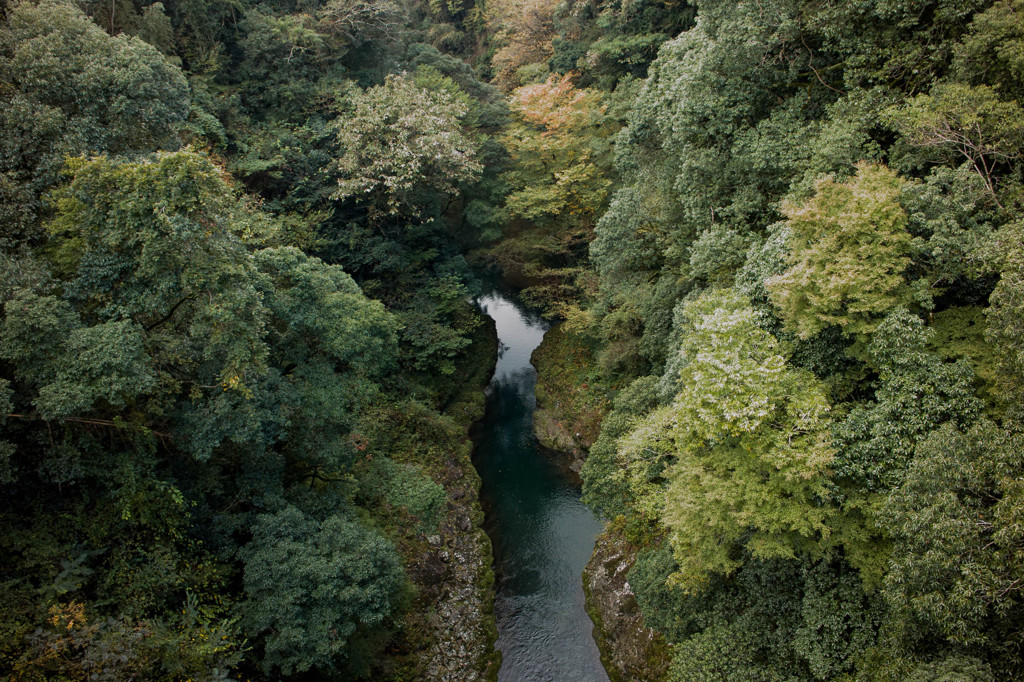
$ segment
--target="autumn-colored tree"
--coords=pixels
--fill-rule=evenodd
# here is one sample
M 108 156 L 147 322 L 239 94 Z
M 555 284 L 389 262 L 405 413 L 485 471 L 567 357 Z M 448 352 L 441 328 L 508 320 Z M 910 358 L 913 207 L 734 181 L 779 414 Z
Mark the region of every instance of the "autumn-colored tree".
M 550 0 L 498 0 L 487 4 L 487 21 L 499 46 L 492 59 L 495 75 L 494 82 L 505 90 L 510 90 L 521 84 L 519 70 L 533 64 L 543 64 L 546 72 L 546 63 L 553 53 L 552 39 L 556 36 L 554 17 L 557 2 Z
M 510 188 L 504 208 L 507 219 L 526 226 L 526 230 L 505 242 L 499 250 L 499 258 L 506 269 L 523 272 L 541 283 L 527 293 L 544 305 L 563 306 L 579 295 L 581 268 L 586 263 L 586 249 L 592 239 L 593 227 L 606 204 L 611 186 L 609 141 L 615 127 L 605 108 L 604 96 L 596 90 L 575 88 L 571 75 L 560 77 L 552 75 L 546 82 L 516 89 L 510 103 L 516 119 L 501 139 L 511 155 L 511 167 L 501 176 Z
M 605 203 L 611 184 L 608 174 L 607 143 L 613 127 L 606 114 L 603 94 L 593 90 L 575 88 L 570 75 L 559 77 L 552 75 L 544 83 L 520 87 L 512 94 L 511 105 L 518 120 L 503 140 L 513 158 L 513 167 L 505 176 L 515 190 L 507 197 L 506 207 L 510 217 L 536 222 L 569 216 L 590 223 L 594 221 Z

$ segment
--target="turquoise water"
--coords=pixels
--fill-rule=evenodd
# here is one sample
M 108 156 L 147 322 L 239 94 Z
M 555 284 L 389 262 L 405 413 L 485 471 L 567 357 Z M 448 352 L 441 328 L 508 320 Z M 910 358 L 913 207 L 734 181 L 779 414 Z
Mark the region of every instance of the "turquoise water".
M 595 682 L 608 680 L 592 636 L 593 625 L 585 611 L 581 574 L 591 554 L 601 524 L 579 498 L 579 490 L 567 476 L 565 470 L 540 451 L 531 428 L 536 374 L 528 359 L 542 338 L 547 326 L 504 297 L 493 294 L 478 300 L 482 309 L 495 320 L 501 346 L 495 374 L 488 389 L 488 409 L 478 437 L 476 464 L 483 481 L 482 496 L 488 519 L 488 531 L 494 543 L 497 582 L 495 609 L 499 636 L 496 644 L 503 657 L 498 678 L 500 682 Z

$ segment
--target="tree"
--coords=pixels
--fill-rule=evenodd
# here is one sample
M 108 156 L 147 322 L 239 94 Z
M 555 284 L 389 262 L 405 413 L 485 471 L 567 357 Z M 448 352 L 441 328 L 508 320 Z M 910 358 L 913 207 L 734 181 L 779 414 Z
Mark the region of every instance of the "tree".
M 246 394 L 265 366 L 267 349 L 263 340 L 265 312 L 254 286 L 255 268 L 240 237 L 260 238 L 247 230 L 265 230 L 266 224 L 235 201 L 222 173 L 207 157 L 188 149 L 137 162 L 118 162 L 103 158 L 73 160 L 69 165 L 72 181 L 54 195 L 58 212 L 50 227 L 58 270 L 69 279 L 66 295 L 98 320 L 133 320 L 146 331 L 147 348 L 165 383 L 177 384 L 169 374 L 190 365 L 201 383 Z
M 283 364 L 302 363 L 320 357 L 331 360 L 335 372 L 351 371 L 370 378 L 377 378 L 393 367 L 397 338 L 397 323 L 380 302 L 368 300 L 353 280 L 340 266 L 326 264 L 294 247 L 272 247 L 255 252 L 256 266 L 271 279 L 272 285 L 265 288 L 264 301 L 273 316 L 272 329 L 275 335 L 271 342 L 285 354 L 277 359 Z
M 0 327 L 0 356 L 16 364 L 18 377 L 38 391 L 33 404 L 43 419 L 60 419 L 98 409 L 119 411 L 153 389 L 156 383 L 152 365 L 144 351 L 142 328 L 128 319 L 84 326 L 68 303 L 53 296 L 40 296 L 28 291 L 22 291 L 5 305 L 5 315 Z
M 276 513 L 257 516 L 252 539 L 243 551 L 245 566 L 245 589 L 248 599 L 244 607 L 244 624 L 251 636 L 260 637 L 264 652 L 262 666 L 267 674 L 278 671 L 285 676 L 315 668 L 330 670 L 359 626 L 379 624 L 390 615 L 404 579 L 394 546 L 375 532 L 354 521 L 336 514 L 318 522 L 295 507 L 289 506 Z
M 948 70 L 958 39 L 966 30 L 972 16 L 990 4 L 992 0 L 852 0 L 815 8 L 810 24 L 822 34 L 824 46 L 842 60 L 844 81 L 848 88 L 868 88 L 879 84 L 910 93 L 922 91 Z
M 1024 3 L 1019 0 L 998 0 L 987 9 L 974 15 L 966 34 L 955 48 L 954 71 L 958 80 L 970 85 L 988 84 L 1004 95 L 1019 100 L 1022 93 L 1020 84 L 1024 73 L 1024 28 L 1020 20 L 1020 14 L 1024 9 Z
M 956 646 L 979 652 L 1001 675 L 1012 675 L 1020 654 L 1022 602 L 1024 591 L 1024 537 L 1021 531 L 1024 514 L 1024 487 L 1020 484 L 1024 466 L 1024 443 L 1016 429 L 1001 428 L 985 418 L 964 429 L 948 423 L 920 443 L 903 485 L 890 495 L 883 514 L 897 540 L 891 570 L 886 580 L 885 592 L 906 642 L 937 636 Z
M 790 2 L 754 3 L 701 2 L 696 26 L 663 44 L 643 83 L 616 92 L 628 106 L 627 127 L 617 137 L 615 156 L 617 170 L 627 188 L 619 192 L 598 224 L 593 256 L 599 270 L 602 320 L 612 341 L 609 356 L 629 359 L 620 365 L 646 371 L 644 361 L 660 367 L 668 350 L 673 307 L 689 291 L 710 281 L 727 284 L 734 278 L 748 247 L 760 240 L 764 231 L 779 220 L 779 200 L 806 171 L 809 155 L 828 145 L 813 161 L 829 171 L 858 158 L 864 126 L 840 124 L 825 132 L 818 121 L 826 107 L 837 99 L 838 73 L 830 55 L 819 52 L 817 35 L 807 25 L 807 15 Z
M 379 302 L 368 299 L 340 266 L 331 266 L 292 247 L 264 248 L 253 255 L 263 279 L 259 289 L 268 312 L 266 344 L 275 350 L 275 363 L 282 373 L 275 386 L 274 399 L 283 423 L 277 446 L 285 456 L 289 475 L 307 482 L 336 480 L 349 472 L 357 455 L 350 433 L 363 410 L 383 398 L 376 381 L 395 369 L 397 356 L 397 321 Z
M 1020 12 L 1024 10 L 1024 4 L 1019 0 L 999 0 L 987 9 L 974 15 L 968 32 L 956 47 L 953 69 L 958 79 L 972 85 L 990 85 L 1007 94 L 1012 94 L 1019 100 L 1021 78 L 1024 74 L 1024 29 L 1020 21 Z
M 630 492 L 622 478 L 615 473 L 619 466 L 617 441 L 657 406 L 657 377 L 647 376 L 634 381 L 616 396 L 612 410 L 602 419 L 600 436 L 591 448 L 580 472 L 584 502 L 610 519 L 629 513 Z
M 1024 110 L 1014 101 L 1003 101 L 991 87 L 983 85 L 973 87 L 955 83 L 939 83 L 927 94 L 921 94 L 909 101 L 905 107 L 891 114 L 895 123 L 910 144 L 923 150 L 930 161 L 955 165 L 965 163 L 982 178 L 989 193 L 999 202 L 997 182 L 1000 167 L 1012 166 L 1021 156 L 1020 148 L 1024 142 Z
M 269 12 L 269 8 L 256 6 L 246 10 L 239 26 L 243 36 L 238 45 L 243 56 L 235 71 L 239 80 L 239 91 L 247 112 L 256 120 L 287 121 L 302 121 L 318 93 L 318 82 L 326 73 L 340 79 L 337 60 L 345 51 L 346 45 L 324 29 L 314 16 L 306 12 L 286 13 L 279 15 Z
M 0 445 L 0 480 L 22 499 L 17 511 L 5 506 L 3 528 L 23 527 L 24 535 L 4 541 L 5 554 L 32 556 L 3 562 L 18 593 L 79 600 L 87 605 L 74 627 L 40 626 L 31 642 L 11 629 L 24 655 L 22 673 L 132 675 L 168 680 L 199 673 L 218 680 L 242 659 L 232 611 L 244 586 L 251 598 L 243 610 L 252 636 L 261 635 L 267 671 L 302 671 L 343 657 L 361 628 L 377 627 L 392 614 L 404 581 L 395 547 L 354 517 L 346 499 L 354 488 L 355 424 L 386 398 L 376 382 L 396 369 L 398 324 L 381 303 L 367 299 L 349 275 L 292 247 L 276 247 L 274 226 L 253 204 L 237 194 L 224 171 L 203 154 L 187 149 L 132 159 L 78 158 L 67 162 L 67 183 L 50 194 L 54 211 L 48 247 L 16 269 L 6 262 L 0 327 L 0 404 L 6 437 Z M 398 484 L 429 498 L 419 513 L 436 513 L 440 489 L 419 468 L 406 467 Z M 257 523 L 250 554 L 238 554 L 236 533 L 247 533 L 254 510 L 286 509 Z M 305 627 L 306 607 L 321 628 L 308 637 L 284 626 Z M 331 514 L 286 507 L 287 498 L 302 500 L 306 509 L 331 508 Z M 34 597 L 5 610 L 4 617 L 35 606 Z
M 21 3 L 13 8 L 0 35 L 3 54 L 0 72 L 13 87 L 4 93 L 16 93 L 37 106 L 58 108 L 65 123 L 64 134 L 74 139 L 77 153 L 93 152 L 152 151 L 162 146 L 176 144 L 175 127 L 187 117 L 189 104 L 187 85 L 183 74 L 150 45 L 130 36 L 111 37 L 89 20 L 75 5 L 57 0 L 47 0 L 39 4 Z
M 878 595 L 866 595 L 856 573 L 837 560 L 749 560 L 730 577 L 714 576 L 700 593 L 686 593 L 666 581 L 677 566 L 665 546 L 654 550 L 641 551 L 628 579 L 644 614 L 645 625 L 655 628 L 672 643 L 672 680 L 835 680 L 854 672 L 859 655 L 876 642 L 877 619 L 882 615 L 882 601 Z
M 565 314 L 588 287 L 580 278 L 587 276 L 584 267 L 594 224 L 604 207 L 611 187 L 609 141 L 615 127 L 606 113 L 603 97 L 597 90 L 575 88 L 569 74 L 559 78 L 553 75 L 544 83 L 521 87 L 513 92 L 511 106 L 516 121 L 501 139 L 509 152 L 511 163 L 502 176 L 509 189 L 505 199 L 504 213 L 508 222 L 520 222 L 527 228 L 519 234 L 508 237 L 497 250 L 499 261 L 506 270 L 522 273 L 536 281 L 525 294 L 555 314 Z
M 982 406 L 975 393 L 971 368 L 964 359 L 950 364 L 927 352 L 926 345 L 931 333 L 919 318 L 899 307 L 879 325 L 867 350 L 868 361 L 880 372 L 873 402 L 853 407 L 846 419 L 834 426 L 839 453 L 834 464 L 836 479 L 845 479 L 859 489 L 883 492 L 899 487 L 918 441 L 944 423 L 967 424 L 979 415 Z
M 778 219 L 777 202 L 809 155 L 805 141 L 815 134 L 817 126 L 808 114 L 837 98 L 835 87 L 813 75 L 829 65 L 809 46 L 816 46 L 814 33 L 805 29 L 795 3 L 771 1 L 758 4 L 711 2 L 700 5 L 696 27 L 663 44 L 630 115 L 631 144 L 662 146 L 666 153 L 657 171 L 671 177 L 673 197 L 682 207 L 682 224 L 676 229 L 688 240 L 720 221 L 743 231 L 762 229 Z M 645 181 L 658 182 L 654 176 Z
M 914 236 L 922 239 L 914 254 L 915 269 L 931 282 L 933 287 L 958 283 L 966 279 L 978 281 L 993 268 L 988 252 L 994 241 L 994 225 L 999 223 L 1000 212 L 994 198 L 988 191 L 981 177 L 964 167 L 956 169 L 940 166 L 932 169 L 923 182 L 904 185 L 900 200 L 908 215 L 908 231 Z
M 149 152 L 178 145 L 177 130 L 188 117 L 190 103 L 187 83 L 181 71 L 150 45 L 128 35 L 110 37 L 73 4 L 59 0 L 47 0 L 38 4 L 23 2 L 12 6 L 0 28 L 0 80 L 6 84 L 0 95 L 0 210 L 11 229 L 0 241 L 39 240 L 36 222 L 43 193 L 57 184 L 66 158 L 83 154 Z
M 690 263 L 690 276 L 710 281 L 729 280 L 734 272 L 744 263 L 750 244 L 745 238 L 734 229 L 721 224 L 717 224 L 703 232 L 691 245 Z
M 828 326 L 837 325 L 863 343 L 873 332 L 880 318 L 898 306 L 911 301 L 912 292 L 903 275 L 910 264 L 911 238 L 906 230 L 907 216 L 897 199 L 905 181 L 882 165 L 858 164 L 856 177 L 845 183 L 824 179 L 817 184 L 815 196 L 802 204 L 785 203 L 790 252 L 786 260 L 789 267 L 785 272 L 767 279 L 765 285 L 788 326 L 802 338 L 813 336 Z
M 1010 395 L 1014 396 L 1024 380 L 1024 301 L 1024 224 L 1016 220 L 996 233 L 991 245 L 992 250 L 999 255 L 995 259 L 1000 266 L 1001 276 L 990 298 L 991 307 L 986 311 L 988 322 L 987 338 L 996 344 L 1005 371 L 1002 380 Z
M 340 175 L 334 199 L 353 199 L 358 202 L 368 202 L 376 213 L 394 215 L 413 208 L 418 192 L 432 192 L 449 198 L 457 192 L 462 184 L 478 178 L 483 166 L 475 159 L 476 145 L 462 130 L 461 121 L 468 111 L 467 106 L 444 91 L 431 91 L 418 87 L 410 77 L 391 75 L 380 85 L 350 94 L 346 109 L 334 122 L 341 151 L 335 167 Z
M 604 205 L 611 182 L 608 178 L 606 151 L 607 139 L 613 131 L 606 117 L 602 94 L 596 91 L 576 89 L 569 74 L 559 78 L 552 74 L 545 83 L 520 87 L 512 93 L 511 107 L 520 122 L 502 139 L 512 158 L 513 166 L 505 175 L 513 189 L 506 201 L 506 209 L 511 217 L 533 222 L 540 222 L 568 215 L 569 224 L 581 220 L 592 224 Z
M 389 0 L 329 0 L 320 8 L 317 15 L 323 30 L 333 34 L 340 34 L 346 43 L 351 44 L 370 38 L 393 38 L 403 27 L 403 9 Z
M 679 568 L 675 579 L 687 589 L 696 589 L 714 573 L 730 573 L 742 564 L 737 550 L 742 545 L 757 560 L 790 556 L 828 538 L 827 520 L 833 512 L 820 501 L 832 455 L 827 436 L 829 406 L 822 386 L 810 373 L 787 366 L 778 341 L 757 326 L 757 315 L 743 298 L 730 290 L 710 291 L 684 305 L 679 390 L 671 404 L 652 413 L 619 441 L 619 456 L 640 508 L 666 525 Z
M 500 0 L 486 6 L 487 21 L 500 47 L 496 50 L 492 61 L 496 74 L 494 80 L 503 89 L 510 90 L 521 84 L 520 72 L 525 66 L 538 65 L 546 72 L 546 62 L 553 52 L 552 40 L 555 36 L 554 14 L 557 4 L 551 0 L 529 0 L 523 3 Z

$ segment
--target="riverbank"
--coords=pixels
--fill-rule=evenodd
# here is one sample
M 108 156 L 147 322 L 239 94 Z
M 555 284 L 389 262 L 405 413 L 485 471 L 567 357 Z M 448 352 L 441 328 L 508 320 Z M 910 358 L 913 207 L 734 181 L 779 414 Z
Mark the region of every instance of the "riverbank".
M 390 652 L 388 669 L 380 671 L 382 678 L 396 680 L 423 679 L 440 682 L 472 682 L 496 679 L 500 658 L 493 647 L 497 636 L 494 615 L 494 579 L 491 541 L 483 528 L 484 516 L 480 499 L 481 480 L 472 462 L 473 445 L 469 434 L 485 413 L 485 389 L 497 360 L 497 336 L 494 321 L 482 315 L 482 323 L 474 334 L 473 342 L 450 378 L 450 391 L 445 395 L 440 420 L 434 419 L 421 432 L 425 442 L 419 446 L 427 448 L 430 477 L 444 488 L 445 508 L 434 533 L 403 533 L 400 541 L 414 593 L 411 607 L 403 620 L 400 636 Z M 414 413 L 399 418 L 416 419 Z
M 656 631 L 646 627 L 634 594 L 628 581 L 628 575 L 636 560 L 637 548 L 629 542 L 616 524 L 610 522 L 596 540 L 594 552 L 583 573 L 583 582 L 587 600 L 587 610 L 595 624 L 594 634 L 605 668 L 613 682 L 660 682 L 666 678 L 670 658 L 668 645 Z
M 600 431 L 602 421 L 610 408 L 611 388 L 600 382 L 596 355 L 583 338 L 557 325 L 549 330 L 530 358 L 538 373 L 536 389 L 537 407 L 534 413 L 534 431 L 541 445 L 551 452 L 552 460 L 576 477 Z M 608 524 L 595 540 L 594 550 L 582 575 L 586 609 L 594 624 L 593 637 L 600 651 L 602 663 L 610 678 L 616 682 L 658 682 L 665 678 L 669 661 L 668 646 L 660 635 L 645 626 L 637 602 L 628 582 L 628 574 L 636 559 L 636 550 L 614 524 Z
M 607 388 L 597 380 L 596 361 L 592 350 L 580 336 L 567 332 L 561 324 L 551 327 L 531 356 L 531 362 L 537 369 L 538 377 L 535 391 L 537 404 L 533 419 L 534 432 L 541 445 L 568 458 L 567 465 L 574 474 L 578 474 L 588 451 L 598 436 L 602 419 L 610 407 Z

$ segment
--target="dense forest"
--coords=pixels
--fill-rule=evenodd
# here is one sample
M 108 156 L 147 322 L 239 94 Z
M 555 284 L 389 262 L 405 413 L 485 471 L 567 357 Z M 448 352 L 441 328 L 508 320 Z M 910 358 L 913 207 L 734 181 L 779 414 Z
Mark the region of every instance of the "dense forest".
M 561 448 L 581 453 L 584 500 L 609 521 L 605 537 L 630 551 L 629 587 L 657 646 L 637 670 L 608 670 L 614 678 L 672 680 L 1005 680 L 1020 677 L 1024 624 L 1024 0 L 170 0 L 0 0 L 0 586 L 0 675 L 13 680 L 483 679 L 495 676 L 490 560 L 470 457 L 470 425 L 480 417 L 495 338 L 472 302 L 496 271 L 556 325 L 537 354 L 541 400 Z M 463 667 L 437 668 L 457 628 Z M 475 557 L 453 570 L 448 556 Z
M 489 132 L 508 116 L 504 100 L 463 62 L 422 41 L 431 9 L 376 3 L 82 3 L 49 0 L 6 5 L 0 35 L 0 208 L 2 219 L 0 358 L 2 599 L 0 621 L 0 670 L 16 679 L 300 679 L 409 678 L 421 673 L 433 642 L 426 539 L 459 520 L 448 498 L 472 479 L 466 426 L 481 412 L 490 336 L 470 302 L 475 281 L 464 256 L 478 231 L 462 217 L 465 200 L 489 208 L 502 151 Z M 486 598 L 476 628 L 487 641 Z M 474 551 L 489 556 L 482 531 Z M 476 579 L 485 594 L 487 562 Z M 481 669 L 491 656 L 480 646 Z

